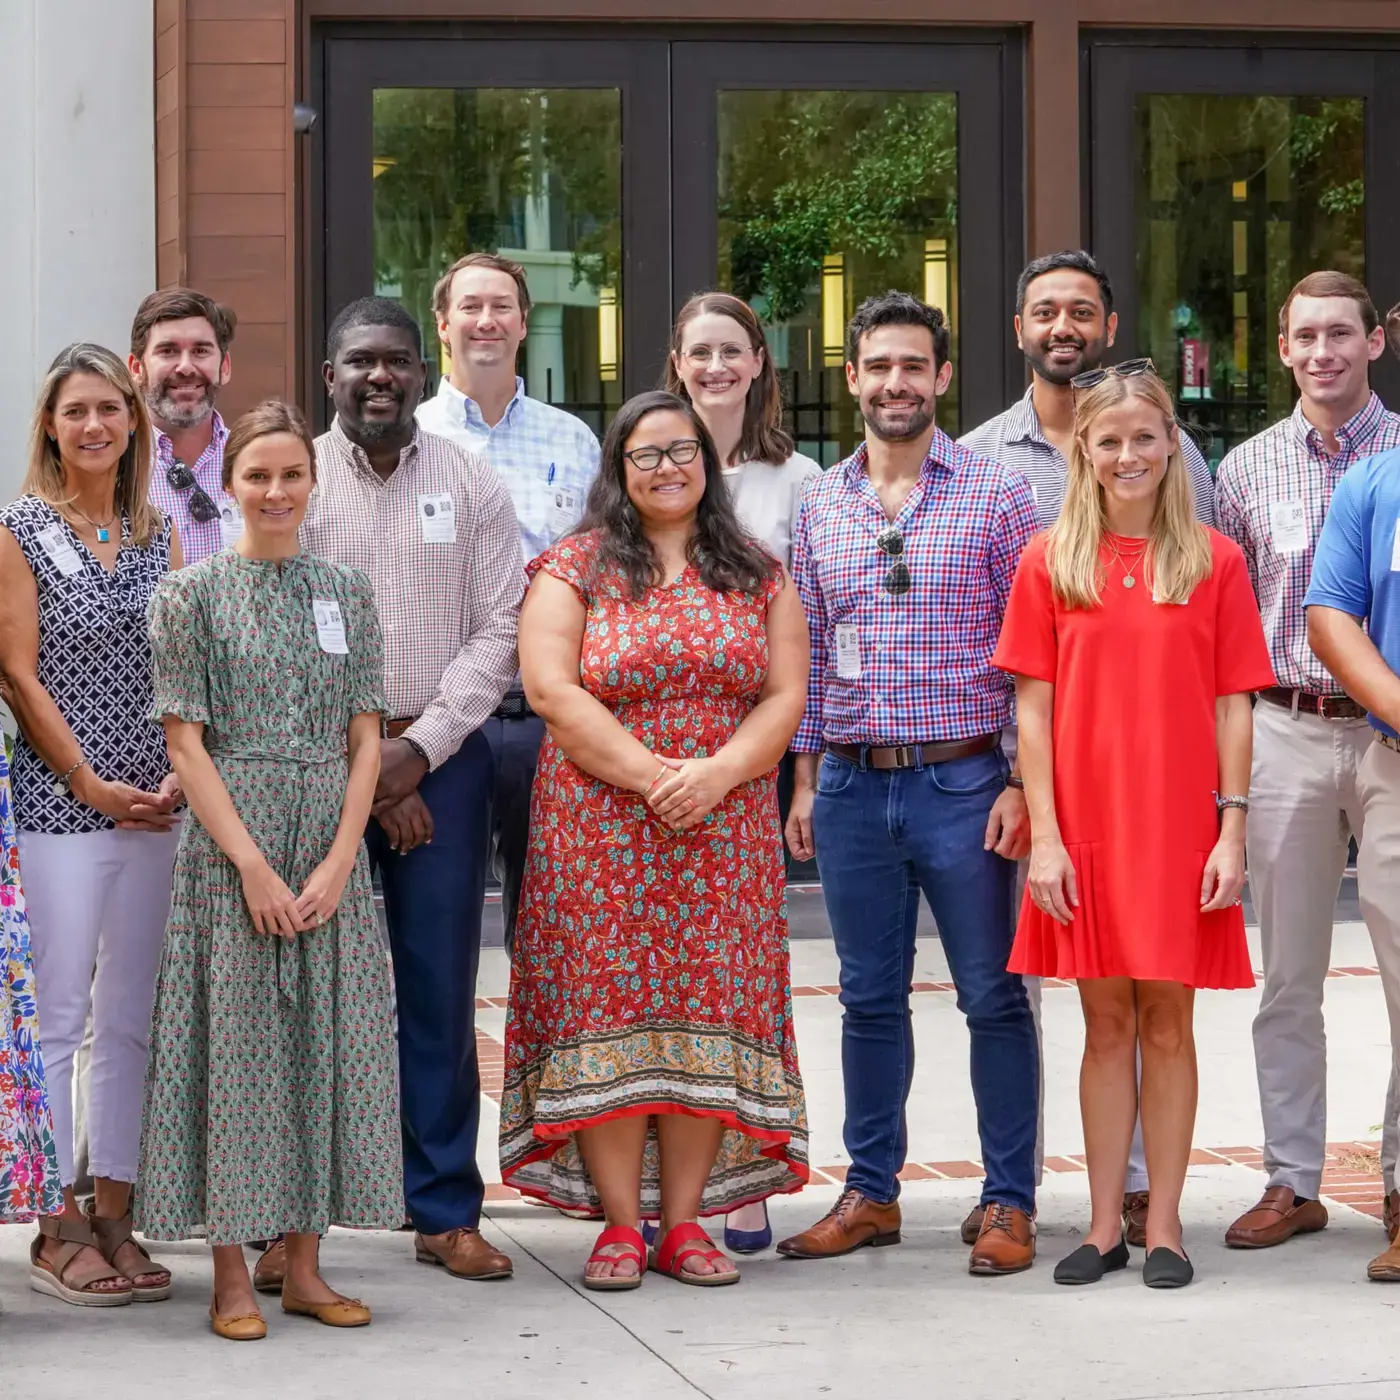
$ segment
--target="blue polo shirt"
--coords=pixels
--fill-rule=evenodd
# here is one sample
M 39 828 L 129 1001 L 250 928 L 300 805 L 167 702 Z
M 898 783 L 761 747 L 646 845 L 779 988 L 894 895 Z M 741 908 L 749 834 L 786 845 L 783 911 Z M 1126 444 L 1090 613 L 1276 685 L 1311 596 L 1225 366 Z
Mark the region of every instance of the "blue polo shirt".
M 1338 484 L 1320 536 L 1303 607 L 1326 606 L 1365 620 L 1371 640 L 1391 670 L 1400 675 L 1400 452 L 1399 448 L 1364 460 L 1350 469 Z M 1390 726 L 1371 714 L 1370 723 L 1379 731 L 1400 738 Z

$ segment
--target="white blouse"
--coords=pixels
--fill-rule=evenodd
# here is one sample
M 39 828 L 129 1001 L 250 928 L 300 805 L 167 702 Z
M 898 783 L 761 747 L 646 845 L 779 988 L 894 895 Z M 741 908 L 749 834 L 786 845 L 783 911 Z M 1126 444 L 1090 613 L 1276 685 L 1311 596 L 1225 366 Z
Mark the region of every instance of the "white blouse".
M 750 461 L 724 467 L 722 471 L 733 504 L 746 531 L 765 545 L 786 567 L 790 567 L 792 531 L 802 494 L 809 482 L 821 474 L 822 468 L 815 460 L 795 452 L 781 465 Z

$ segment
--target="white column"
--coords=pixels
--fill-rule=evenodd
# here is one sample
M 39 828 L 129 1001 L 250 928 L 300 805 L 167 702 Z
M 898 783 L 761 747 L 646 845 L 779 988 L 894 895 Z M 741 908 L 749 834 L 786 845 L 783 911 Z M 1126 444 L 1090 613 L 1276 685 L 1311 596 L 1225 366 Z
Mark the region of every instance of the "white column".
M 531 397 L 560 403 L 566 398 L 563 326 L 563 306 L 557 303 L 533 304 L 528 317 L 526 341 L 527 390 Z
M 155 284 L 154 12 L 151 0 L 0 0 L 0 185 L 6 210 L 0 221 L 0 306 L 5 308 L 6 357 L 0 379 L 0 503 L 15 497 L 25 470 L 25 450 L 37 387 L 54 355 L 71 340 L 95 340 L 125 356 L 134 309 Z

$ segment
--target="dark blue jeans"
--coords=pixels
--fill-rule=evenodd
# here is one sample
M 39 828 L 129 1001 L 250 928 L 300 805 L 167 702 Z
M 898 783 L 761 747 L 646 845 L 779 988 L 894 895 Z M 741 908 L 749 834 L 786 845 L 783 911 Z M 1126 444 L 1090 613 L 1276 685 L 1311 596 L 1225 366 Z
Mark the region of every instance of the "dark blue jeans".
M 391 849 L 382 827 L 372 819 L 365 833 L 371 864 L 380 871 L 395 975 L 406 1203 L 414 1226 L 427 1235 L 478 1224 L 485 1189 L 476 1159 L 480 1111 L 480 1087 L 474 1016 L 484 894 L 489 855 L 491 801 L 494 767 L 486 738 L 478 731 L 444 764 L 424 777 L 419 790 L 435 821 L 432 842 L 401 855 Z
M 1039 1065 L 1035 1028 L 1022 980 L 1006 971 L 1013 929 L 1014 864 L 983 849 L 986 822 L 1009 771 L 1002 753 L 993 752 L 917 769 L 881 772 L 826 755 L 821 760 L 813 821 L 821 883 L 841 965 L 842 1055 L 845 1104 L 844 1140 L 851 1162 L 846 1183 L 877 1202 L 895 1199 L 907 1150 L 906 1106 L 913 1080 L 914 1046 L 910 1001 L 920 889 L 933 910 L 971 1041 L 971 1072 L 985 1176 L 982 1198 L 1033 1213 Z

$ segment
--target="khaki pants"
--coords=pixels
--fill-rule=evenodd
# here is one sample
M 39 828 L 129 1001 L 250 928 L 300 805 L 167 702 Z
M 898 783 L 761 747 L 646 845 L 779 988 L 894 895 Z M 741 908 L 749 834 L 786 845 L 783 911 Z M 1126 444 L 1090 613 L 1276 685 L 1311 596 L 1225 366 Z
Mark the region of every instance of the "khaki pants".
M 1391 1038 L 1391 1070 L 1383 1130 L 1382 1159 L 1385 1192 L 1395 1190 L 1396 1153 L 1400 1138 L 1400 1092 L 1397 1088 L 1400 1044 L 1400 754 L 1379 742 L 1373 742 L 1361 762 L 1359 786 L 1366 822 L 1366 838 L 1360 849 L 1358 872 L 1360 903 L 1373 942 L 1389 1017 Z
M 1326 1148 L 1326 1047 L 1323 1014 L 1324 987 L 1330 963 L 1335 904 L 1352 836 L 1358 840 L 1364 867 L 1372 834 L 1360 787 L 1360 771 L 1371 747 L 1372 730 L 1366 720 L 1327 720 L 1260 701 L 1254 710 L 1254 744 L 1247 841 L 1250 893 L 1261 927 L 1264 983 L 1253 1035 L 1265 1139 L 1264 1162 L 1270 1185 L 1287 1185 L 1302 1197 L 1315 1198 L 1319 1192 Z M 1388 1108 L 1382 1154 L 1387 1191 L 1393 1186 L 1396 1152 L 1394 1121 Z M 1398 1103 L 1393 1071 L 1387 1103 Z M 1371 925 L 1384 975 L 1381 939 Z M 1393 1025 L 1398 1005 L 1387 987 Z

